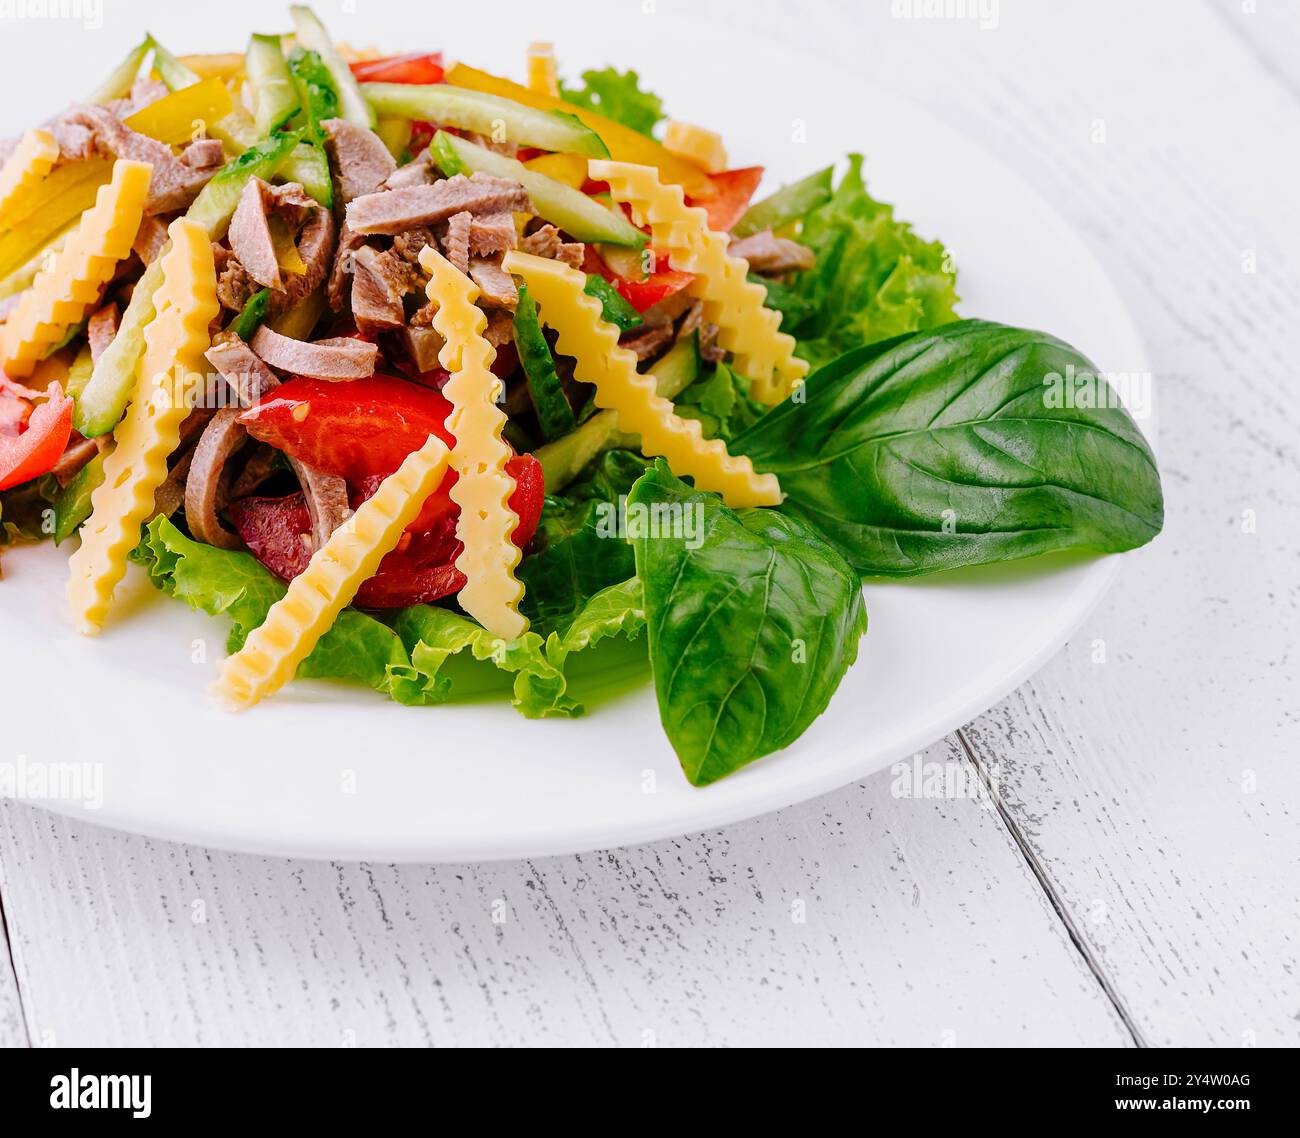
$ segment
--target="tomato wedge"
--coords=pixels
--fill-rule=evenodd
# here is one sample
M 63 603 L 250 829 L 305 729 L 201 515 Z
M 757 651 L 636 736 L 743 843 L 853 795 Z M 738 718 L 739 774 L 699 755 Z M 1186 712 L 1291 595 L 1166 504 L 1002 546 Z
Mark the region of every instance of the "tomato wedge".
M 688 204 L 702 208 L 708 213 L 710 229 L 716 232 L 728 232 L 745 212 L 762 179 L 764 168 L 757 166 L 726 171 L 708 177 L 716 192 L 715 196 L 707 200 L 690 200 Z
M 619 278 L 614 282 L 617 290 L 639 313 L 643 313 L 658 302 L 682 290 L 694 279 L 694 274 L 672 270 L 662 270 L 649 275 L 642 281 L 633 281 Z
M 53 382 L 48 390 L 48 398 L 31 411 L 25 430 L 16 435 L 0 435 L 0 490 L 9 489 L 49 472 L 66 449 L 72 429 L 73 399 L 64 395 L 59 384 Z
M 391 376 L 377 376 L 341 384 L 299 377 L 288 381 L 240 417 L 251 435 L 318 469 L 343 477 L 348 483 L 354 508 L 376 491 L 380 483 L 433 433 L 451 446 L 455 440 L 444 424 L 452 405 L 437 390 Z M 362 587 L 355 602 L 362 607 L 391 608 L 431 601 L 458 591 L 465 579 L 453 565 L 462 548 L 454 535 L 459 510 L 448 494 L 457 477 L 450 473 L 429 499 L 395 551 L 386 556 L 377 574 Z M 257 559 L 286 581 L 303 571 L 310 557 L 310 519 L 302 493 L 278 499 L 254 498 L 232 502 L 227 513 Z M 505 468 L 517 484 L 509 504 L 520 520 L 513 539 L 521 548 L 534 536 L 545 496 L 541 466 L 531 454 L 510 458 Z
M 350 64 L 353 75 L 360 82 L 375 82 L 402 83 L 424 85 L 442 83 L 445 73 L 441 53 L 410 53 L 377 59 L 357 62 Z

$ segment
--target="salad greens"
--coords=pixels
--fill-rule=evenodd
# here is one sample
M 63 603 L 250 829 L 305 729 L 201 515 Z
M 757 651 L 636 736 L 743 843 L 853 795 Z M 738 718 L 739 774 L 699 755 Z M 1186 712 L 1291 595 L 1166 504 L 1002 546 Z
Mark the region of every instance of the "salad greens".
M 1127 410 L 1053 398 L 1050 385 L 1070 375 L 1097 377 L 1097 369 L 1075 349 L 1045 334 L 973 320 L 851 351 L 807 379 L 804 403 L 786 402 L 732 442 L 736 450 L 749 455 L 758 469 L 777 473 L 787 497 L 783 510 L 817 526 L 863 575 L 906 576 L 1074 548 L 1108 552 L 1131 549 L 1152 539 L 1164 524 L 1161 486 L 1152 452 Z
M 658 96 L 641 88 L 639 75 L 634 69 L 623 72 L 610 67 L 602 69 L 581 72 L 582 86 L 571 87 L 561 83 L 561 97 L 569 103 L 598 113 L 646 136 L 653 137 L 653 130 L 665 117 L 662 101 Z
M 858 576 L 840 554 L 800 519 L 767 509 L 729 510 L 715 495 L 697 492 L 675 477 L 661 460 L 636 483 L 627 503 L 645 508 L 647 518 L 682 519 L 678 538 L 649 527 L 633 538 L 637 572 L 644 586 L 650 652 L 661 719 L 689 781 L 700 787 L 794 741 L 824 709 L 854 658 L 868 622 Z M 695 534 L 689 520 L 693 514 L 702 523 Z

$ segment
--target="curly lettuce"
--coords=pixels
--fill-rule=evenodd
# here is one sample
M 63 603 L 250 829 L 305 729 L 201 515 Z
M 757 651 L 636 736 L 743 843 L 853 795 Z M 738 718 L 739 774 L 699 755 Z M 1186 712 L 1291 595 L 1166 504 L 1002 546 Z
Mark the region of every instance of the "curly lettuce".
M 662 101 L 658 96 L 641 88 L 638 73 L 634 70 L 622 72 L 612 68 L 584 71 L 581 75 L 582 85 L 576 88 L 561 84 L 561 97 L 572 104 L 598 113 L 651 138 L 655 127 L 665 116 Z

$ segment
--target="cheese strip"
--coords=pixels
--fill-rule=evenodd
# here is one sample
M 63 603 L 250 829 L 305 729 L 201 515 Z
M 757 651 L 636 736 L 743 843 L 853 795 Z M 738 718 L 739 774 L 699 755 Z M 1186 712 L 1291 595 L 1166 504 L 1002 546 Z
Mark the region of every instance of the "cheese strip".
M 630 204 L 636 223 L 650 225 L 655 246 L 668 251 L 672 268 L 693 273 L 696 278 L 686 290 L 704 303 L 704 320 L 719 326 L 718 344 L 733 354 L 735 370 L 750 380 L 753 397 L 769 405 L 783 401 L 807 372 L 808 364 L 794 355 L 795 340 L 779 330 L 781 315 L 765 308 L 766 293 L 762 286 L 747 281 L 748 265 L 743 259 L 728 256 L 728 237 L 709 230 L 705 210 L 686 206 L 680 186 L 662 184 L 654 168 L 604 160 L 592 160 L 588 166 L 591 179 L 609 182 L 613 199 Z
M 618 345 L 619 329 L 601 320 L 601 302 L 585 293 L 586 276 L 561 262 L 512 251 L 503 260 L 505 270 L 523 277 L 539 306 L 542 321 L 557 332 L 557 350 L 576 359 L 575 378 L 595 385 L 595 405 L 616 411 L 620 431 L 640 435 L 643 454 L 664 456 L 675 475 L 692 477 L 698 489 L 718 492 L 730 507 L 776 506 L 783 498 L 776 476 L 756 473 L 747 457 L 730 455 L 721 440 L 704 440 L 700 422 L 677 417 L 671 402 L 657 394 L 654 374 L 638 374 L 636 354 Z
M 726 170 L 728 161 L 724 143 L 720 135 L 694 124 L 673 120 L 666 124 L 663 145 L 670 152 L 696 165 L 707 173 L 715 174 Z
M 419 261 L 431 278 L 425 292 L 438 306 L 431 325 L 445 340 L 438 360 L 452 375 L 441 391 L 454 407 L 445 423 L 456 439 L 451 461 L 458 477 L 449 495 L 460 508 L 456 533 L 464 548 L 455 565 L 467 579 L 457 598 L 463 608 L 490 632 L 504 639 L 515 639 L 528 629 L 528 620 L 516 611 L 524 590 L 514 573 L 522 554 L 511 538 L 519 520 L 508 504 L 516 483 L 504 468 L 514 452 L 501 436 L 507 418 L 497 402 L 500 380 L 489 370 L 496 353 L 483 336 L 487 317 L 475 304 L 480 289 L 431 246 L 425 246 Z
M 0 366 L 12 377 L 28 376 L 49 348 L 63 339 L 68 329 L 82 320 L 93 305 L 97 304 L 103 287 L 112 277 L 120 260 L 128 256 L 141 220 L 152 169 L 149 164 L 121 160 L 115 164 L 111 182 L 98 192 L 95 205 L 83 216 L 74 233 L 37 278 L 7 322 L 0 340 Z
M 35 199 L 41 185 L 59 157 L 59 147 L 53 136 L 45 130 L 36 129 L 27 132 L 0 171 L 0 227 L 5 226 L 7 216 Z
M 361 505 L 353 516 L 335 531 L 324 546 L 314 554 L 307 568 L 289 584 L 286 594 L 271 607 L 264 622 L 249 635 L 241 650 L 226 659 L 213 689 L 235 710 L 251 706 L 286 684 L 366 580 L 373 576 L 384 556 L 394 549 L 430 494 L 441 484 L 448 462 L 448 449 L 436 436 L 430 435 L 424 445 L 405 459 L 398 471 L 384 480 L 375 494 Z
M 104 480 L 91 497 L 92 512 L 82 531 L 82 544 L 70 560 L 69 598 L 74 620 L 83 634 L 94 634 L 101 628 L 117 585 L 124 576 L 128 554 L 139 540 L 140 526 L 153 510 L 155 491 L 168 475 L 167 459 L 177 445 L 181 423 L 189 413 L 194 394 L 200 390 L 206 365 L 203 354 L 210 345 L 208 326 L 219 313 L 212 245 L 204 227 L 181 217 L 169 226 L 170 247 L 159 260 L 163 281 L 154 296 L 156 315 L 144 330 L 145 351 L 139 365 L 133 402 L 116 432 L 116 446 L 104 461 Z
M 553 97 L 559 97 L 559 91 L 556 59 L 552 43 L 536 42 L 529 45 L 527 56 L 527 86 L 532 91 Z

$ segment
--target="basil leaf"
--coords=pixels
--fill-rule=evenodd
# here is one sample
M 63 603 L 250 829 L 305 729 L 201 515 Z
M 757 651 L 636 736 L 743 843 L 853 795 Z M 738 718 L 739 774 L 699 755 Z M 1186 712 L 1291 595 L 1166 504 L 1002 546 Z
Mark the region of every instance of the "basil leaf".
M 859 639 L 866 629 L 866 615 L 858 577 L 839 554 L 802 521 L 769 509 L 729 510 L 715 495 L 694 491 L 672 475 L 661 459 L 634 487 L 628 499 L 627 528 L 643 588 L 651 660 L 662 723 L 690 782 L 704 786 L 752 761 L 792 743 L 824 709 L 857 653 Z
M 1163 525 L 1163 498 L 1154 456 L 1132 419 L 1115 398 L 1090 361 L 1070 346 L 1042 333 L 978 321 L 965 321 L 848 352 L 809 377 L 798 402 L 791 398 L 733 441 L 731 451 L 748 455 L 758 469 L 777 474 L 787 497 L 782 510 L 812 522 L 862 574 L 901 577 L 1070 549 L 1115 552 L 1150 542 Z

